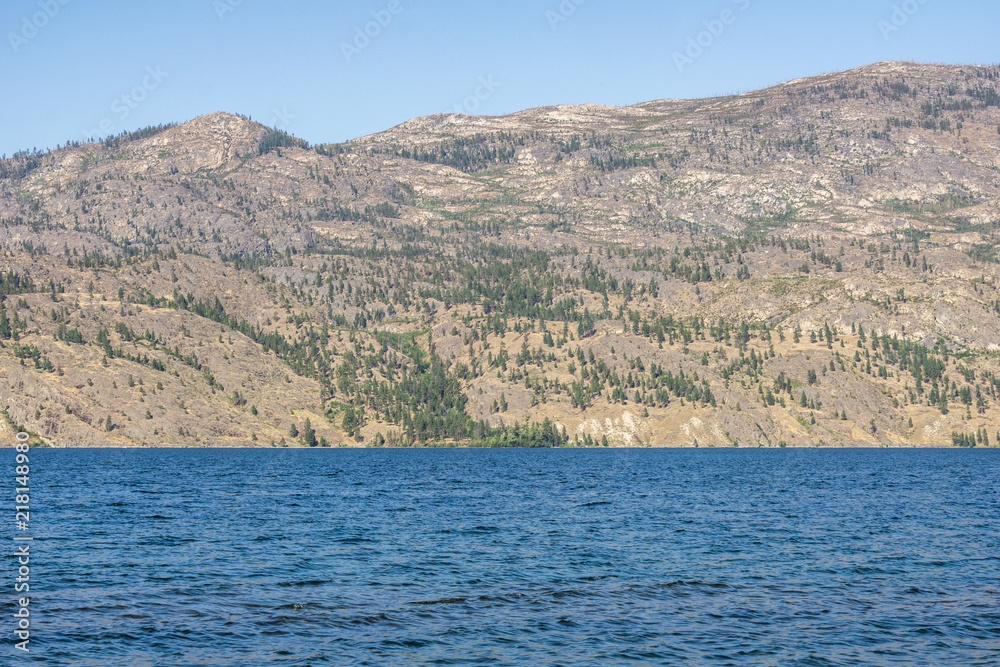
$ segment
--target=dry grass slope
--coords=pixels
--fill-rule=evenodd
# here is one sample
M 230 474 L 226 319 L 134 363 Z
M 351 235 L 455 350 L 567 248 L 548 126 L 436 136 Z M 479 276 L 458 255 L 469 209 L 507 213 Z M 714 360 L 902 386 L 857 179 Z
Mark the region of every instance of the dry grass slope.
M 1000 438 L 1000 302 L 996 229 L 1000 213 L 1000 68 L 882 63 L 740 95 L 702 100 L 662 100 L 621 108 L 587 105 L 538 108 L 502 117 L 430 116 L 352 142 L 314 147 L 238 116 L 218 112 L 180 125 L 0 160 L 0 405 L 7 412 L 3 428 L 24 427 L 51 446 L 337 446 L 454 443 L 549 443 L 544 431 L 512 430 L 514 424 L 554 424 L 571 444 L 686 446 L 938 446 L 960 441 L 995 446 Z

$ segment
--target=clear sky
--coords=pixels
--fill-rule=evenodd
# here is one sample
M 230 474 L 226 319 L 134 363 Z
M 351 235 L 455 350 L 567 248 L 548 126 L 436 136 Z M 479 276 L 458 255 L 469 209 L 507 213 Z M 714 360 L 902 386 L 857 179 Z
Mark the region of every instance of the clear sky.
M 341 141 L 385 129 L 415 116 L 452 111 L 498 115 L 536 106 L 566 103 L 632 104 L 655 99 L 700 97 L 753 90 L 794 78 L 841 70 L 883 60 L 984 64 L 1000 63 L 1000 2 L 989 0 L 725 0 L 696 1 L 562 0 L 358 0 L 351 2 L 299 0 L 4 0 L 0 9 L 0 155 L 26 148 L 44 148 L 166 122 L 180 122 L 214 111 L 238 112 L 316 143 Z

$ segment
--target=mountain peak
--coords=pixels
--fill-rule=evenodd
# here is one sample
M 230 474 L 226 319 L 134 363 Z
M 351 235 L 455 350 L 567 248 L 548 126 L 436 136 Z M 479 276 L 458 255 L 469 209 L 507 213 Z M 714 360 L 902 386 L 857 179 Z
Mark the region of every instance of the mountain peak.
M 162 141 L 175 146 L 185 153 L 201 156 L 218 166 L 230 159 L 256 151 L 261 139 L 271 131 L 261 124 L 227 112 L 216 112 L 198 117 L 163 133 Z M 152 141 L 157 141 L 155 136 Z
M 179 126 L 189 128 L 189 130 L 206 132 L 227 133 L 235 131 L 253 132 L 268 131 L 267 127 L 243 116 L 223 111 L 219 111 L 199 116 Z
M 244 117 L 217 112 L 176 125 L 147 128 L 104 142 L 0 161 L 0 297 L 7 312 L 0 357 L 8 419 L 56 445 L 234 445 L 348 443 L 558 444 L 557 431 L 585 444 L 755 446 L 986 444 L 983 429 L 1000 423 L 1000 256 L 1000 184 L 995 177 L 1000 145 L 1000 67 L 880 62 L 740 94 L 612 107 L 589 104 L 546 106 L 497 117 L 440 114 L 410 121 L 380 134 L 315 151 Z M 514 331 L 521 353 L 499 372 Z
M 201 169 L 216 169 L 233 160 L 237 160 L 248 154 L 257 152 L 261 139 L 272 131 L 265 126 L 240 116 L 225 112 L 216 112 L 200 116 L 139 141 L 129 147 L 131 157 L 140 159 L 135 165 L 141 171 L 151 168 L 158 170 L 174 168 L 182 172 L 192 172 Z

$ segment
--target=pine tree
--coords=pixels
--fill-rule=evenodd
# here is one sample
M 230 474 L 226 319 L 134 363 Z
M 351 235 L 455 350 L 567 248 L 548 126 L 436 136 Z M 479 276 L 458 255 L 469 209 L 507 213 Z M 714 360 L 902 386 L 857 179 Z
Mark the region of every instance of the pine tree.
M 317 441 L 314 429 L 312 428 L 310 420 L 306 418 L 303 430 L 303 438 L 307 446 L 314 447 L 317 445 Z
M 943 390 L 938 393 L 938 406 L 942 414 L 947 414 L 949 410 L 948 408 L 947 395 L 946 391 Z

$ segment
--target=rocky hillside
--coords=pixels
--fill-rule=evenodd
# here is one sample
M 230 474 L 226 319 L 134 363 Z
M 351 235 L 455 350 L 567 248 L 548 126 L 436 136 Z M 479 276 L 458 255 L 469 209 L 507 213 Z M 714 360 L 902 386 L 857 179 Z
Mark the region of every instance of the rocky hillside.
M 51 446 L 386 445 L 453 443 L 532 446 L 562 444 L 746 446 L 996 445 L 1000 439 L 1000 299 L 996 247 L 1000 202 L 1000 68 L 882 63 L 741 95 L 703 100 L 656 101 L 623 108 L 589 105 L 538 108 L 502 117 L 431 116 L 347 143 L 316 146 L 234 115 L 221 113 L 43 153 L 22 153 L 0 161 L 0 397 L 8 429 L 20 425 Z

